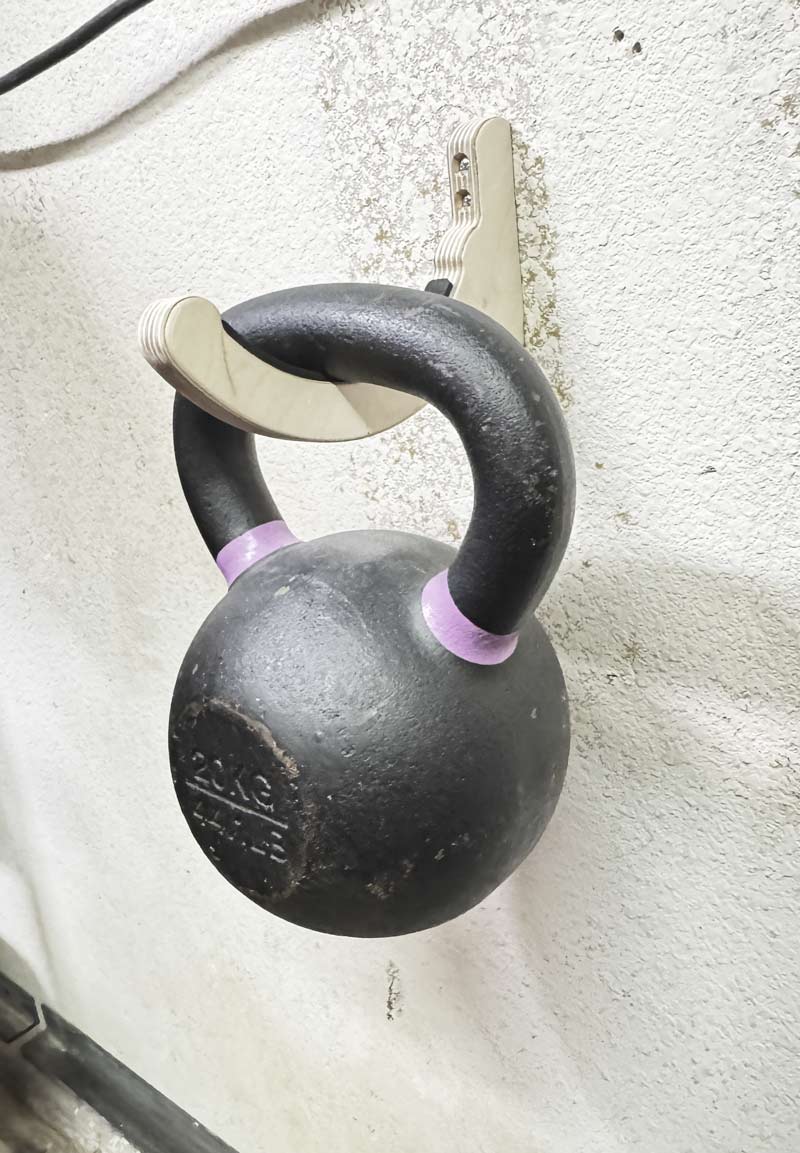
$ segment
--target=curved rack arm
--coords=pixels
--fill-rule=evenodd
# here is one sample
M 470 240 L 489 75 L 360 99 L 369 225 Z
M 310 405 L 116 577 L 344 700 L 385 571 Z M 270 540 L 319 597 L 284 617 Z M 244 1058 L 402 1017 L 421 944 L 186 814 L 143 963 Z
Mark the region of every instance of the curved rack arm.
M 269 363 L 251 354 L 237 341 L 234 324 L 225 322 L 215 306 L 201 297 L 187 296 L 154 303 L 143 315 L 139 331 L 140 347 L 146 359 L 179 393 L 215 417 L 246 431 L 284 439 L 308 441 L 346 441 L 369 437 L 403 421 L 425 404 L 420 398 L 369 383 L 342 383 L 315 377 L 287 365 Z M 448 145 L 452 221 L 435 254 L 434 278 L 427 287 L 482 310 L 522 342 L 523 314 L 510 124 L 501 117 L 473 121 L 453 132 Z

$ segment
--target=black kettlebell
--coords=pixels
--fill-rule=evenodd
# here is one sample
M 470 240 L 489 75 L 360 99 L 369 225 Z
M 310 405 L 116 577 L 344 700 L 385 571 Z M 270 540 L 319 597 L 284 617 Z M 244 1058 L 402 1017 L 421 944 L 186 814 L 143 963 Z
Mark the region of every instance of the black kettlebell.
M 177 395 L 174 407 L 174 446 L 183 489 L 201 534 L 231 586 L 190 645 L 177 680 L 170 717 L 171 762 L 177 797 L 194 836 L 221 873 L 256 904 L 290 921 L 323 932 L 356 936 L 388 936 L 428 928 L 461 914 L 488 895 L 531 852 L 553 811 L 562 786 L 569 748 L 568 704 L 556 654 L 533 612 L 557 569 L 569 535 L 575 496 L 572 457 L 559 405 L 537 364 L 504 328 L 470 307 L 428 292 L 363 285 L 334 285 L 292 289 L 252 300 L 229 311 L 222 320 L 229 335 L 264 360 L 336 382 L 366 381 L 412 393 L 434 404 L 455 425 L 468 454 L 474 478 L 473 516 L 459 551 L 434 540 L 399 531 L 356 531 L 300 543 L 284 524 L 260 474 L 252 435 L 226 425 Z

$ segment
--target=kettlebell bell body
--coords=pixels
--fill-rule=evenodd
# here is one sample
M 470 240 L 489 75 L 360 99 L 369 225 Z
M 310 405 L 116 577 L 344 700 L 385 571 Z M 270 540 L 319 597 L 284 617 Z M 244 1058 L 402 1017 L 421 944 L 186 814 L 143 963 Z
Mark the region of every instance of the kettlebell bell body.
M 170 756 L 177 797 L 195 838 L 222 874 L 254 902 L 285 919 L 318 931 L 355 936 L 388 936 L 428 928 L 463 913 L 490 893 L 530 853 L 552 814 L 564 780 L 569 744 L 568 708 L 563 678 L 552 646 L 533 612 L 559 564 L 571 526 L 574 486 L 570 451 L 558 404 L 536 364 L 506 331 L 469 306 L 410 290 L 346 284 L 290 290 L 241 305 L 223 318 L 229 333 L 258 356 L 331 380 L 362 380 L 411 391 L 444 410 L 462 436 L 473 469 L 475 495 L 472 519 L 460 550 L 405 532 L 345 532 L 302 543 L 285 526 L 259 472 L 252 437 L 176 396 L 173 437 L 182 485 L 199 528 L 231 585 L 191 644 L 177 679 L 170 717 Z

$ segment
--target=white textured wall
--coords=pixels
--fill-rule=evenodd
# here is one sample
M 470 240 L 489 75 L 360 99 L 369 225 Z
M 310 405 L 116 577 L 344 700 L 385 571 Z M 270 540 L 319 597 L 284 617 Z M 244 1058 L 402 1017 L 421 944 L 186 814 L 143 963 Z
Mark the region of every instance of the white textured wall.
M 800 15 L 797 0 L 620 0 L 614 7 L 571 0 L 357 0 L 272 8 L 263 0 L 159 0 L 70 63 L 0 101 L 0 293 L 3 442 L 0 920 L 0 966 L 35 974 L 50 1002 L 245 1153 L 337 1153 L 478 1150 L 496 1153 L 796 1153 L 798 1149 L 798 904 L 800 528 L 798 358 Z M 222 589 L 183 503 L 171 460 L 169 391 L 136 354 L 135 320 L 151 298 L 194 288 L 225 306 L 263 290 L 316 280 L 363 278 L 424 285 L 446 210 L 441 148 L 454 121 L 491 111 L 514 122 L 529 335 L 565 404 L 579 468 L 579 514 L 570 554 L 543 613 L 561 654 L 573 703 L 574 747 L 565 795 L 534 857 L 482 907 L 444 928 L 402 940 L 366 942 L 320 938 L 267 916 L 223 883 L 189 837 L 172 794 L 164 736 L 172 681 L 187 642 Z M 263 461 L 292 526 L 304 535 L 380 523 L 457 539 L 469 516 L 469 478 L 456 438 L 429 411 L 379 440 L 351 447 L 264 445 Z M 2 63 L 14 63 L 96 9 L 99 0 L 3 0 Z

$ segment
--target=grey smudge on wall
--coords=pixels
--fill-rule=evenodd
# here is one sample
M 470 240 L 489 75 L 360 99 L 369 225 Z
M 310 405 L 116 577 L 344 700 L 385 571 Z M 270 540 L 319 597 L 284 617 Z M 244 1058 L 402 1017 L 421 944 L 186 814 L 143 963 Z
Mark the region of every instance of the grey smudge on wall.
M 572 403 L 571 386 L 563 365 L 561 350 L 561 333 L 557 315 L 556 272 L 555 268 L 556 236 L 549 222 L 549 196 L 544 173 L 544 157 L 533 152 L 527 142 L 516 133 L 513 138 L 523 298 L 525 313 L 525 343 L 549 379 L 564 408 L 568 409 Z
M 636 638 L 633 637 L 623 645 L 623 655 L 625 659 L 633 665 L 642 657 L 642 647 Z
M 402 1012 L 402 991 L 399 970 L 393 962 L 389 961 L 386 970 L 388 982 L 386 1005 L 386 1019 L 391 1021 Z

